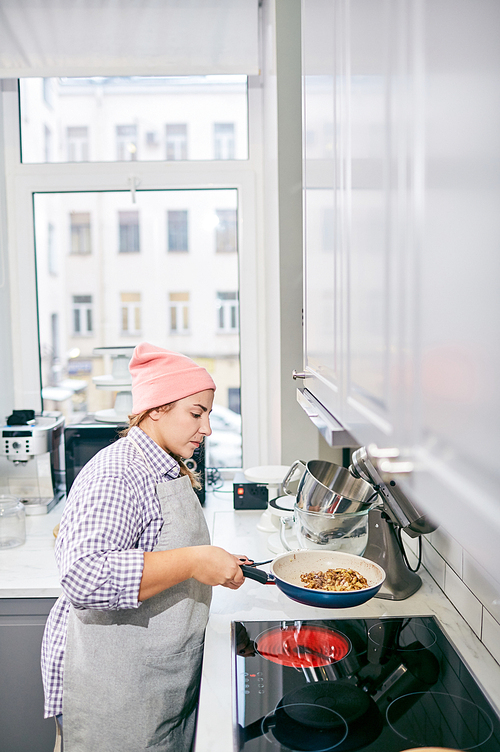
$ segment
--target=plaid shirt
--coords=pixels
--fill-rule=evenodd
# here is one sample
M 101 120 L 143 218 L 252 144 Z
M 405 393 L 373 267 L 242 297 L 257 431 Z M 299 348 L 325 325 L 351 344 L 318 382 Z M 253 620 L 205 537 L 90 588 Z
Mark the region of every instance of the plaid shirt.
M 147 464 L 132 442 L 124 438 L 103 449 L 88 462 L 75 479 L 65 506 L 55 547 L 55 551 L 63 592 L 51 610 L 45 630 L 42 647 L 42 674 L 45 696 L 45 718 L 62 713 L 63 667 L 68 615 L 70 604 L 79 609 L 115 610 L 136 608 L 140 605 L 138 595 L 143 569 L 144 551 L 153 551 L 163 523 L 161 508 L 155 489 L 157 483 L 177 478 L 179 474 L 179 464 L 139 428 L 134 426 L 128 434 L 140 446 L 147 460 Z

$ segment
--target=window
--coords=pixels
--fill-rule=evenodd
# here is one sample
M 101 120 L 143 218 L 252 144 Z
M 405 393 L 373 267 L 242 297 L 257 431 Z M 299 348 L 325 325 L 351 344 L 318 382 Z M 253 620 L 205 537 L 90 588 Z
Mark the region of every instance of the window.
M 224 75 L 166 76 L 23 78 L 19 82 L 21 96 L 20 100 L 22 161 L 28 163 L 88 161 L 98 162 L 188 160 L 248 160 L 248 88 L 246 75 Z M 44 151 L 43 136 L 38 131 L 44 116 L 53 133 L 65 136 L 55 139 L 49 161 Z M 85 126 L 93 138 L 85 156 L 83 133 L 76 132 Z M 69 142 L 76 142 L 76 159 Z M 108 136 L 115 133 L 115 141 Z M 70 138 L 69 129 L 75 129 Z M 227 122 L 215 123 L 223 118 Z
M 52 135 L 51 131 L 47 125 L 44 125 L 44 161 L 48 163 L 52 161 Z
M 170 334 L 183 334 L 189 332 L 190 325 L 189 318 L 189 292 L 177 292 L 173 293 L 169 293 L 170 325 Z
M 141 293 L 121 293 L 121 329 L 123 334 L 135 335 L 141 333 Z
M 139 241 L 139 211 L 119 211 L 119 253 L 134 253 L 139 252 L 140 248 Z
M 214 225 L 218 208 L 235 211 L 238 204 L 238 188 L 137 189 L 134 205 L 129 192 L 105 190 L 34 192 L 34 213 L 36 248 L 36 276 L 42 388 L 53 385 L 55 376 L 61 381 L 73 376 L 87 382 L 84 403 L 70 399 L 62 405 L 68 424 L 81 420 L 83 411 L 93 412 L 114 407 L 115 392 L 95 388 L 93 378 L 112 373 L 109 354 L 96 355 L 95 348 L 129 348 L 144 340 L 185 354 L 206 367 L 219 385 L 217 403 L 220 408 L 228 409 L 229 389 L 240 386 L 240 344 L 237 327 L 239 260 L 237 253 L 215 255 L 214 250 Z M 241 461 L 241 435 L 235 428 L 235 435 L 208 450 L 211 467 L 238 466 Z M 47 229 L 50 223 L 54 228 L 58 251 L 59 274 L 55 277 L 49 274 L 47 255 Z M 60 359 L 54 371 L 51 343 L 51 316 L 58 312 L 60 323 Z M 219 330 L 214 310 L 218 290 L 231 291 L 230 300 L 222 301 L 221 323 L 224 328 Z M 137 248 L 137 227 L 140 220 L 140 254 L 118 254 L 118 236 L 121 219 L 123 248 Z M 74 251 L 85 251 L 91 223 L 91 253 L 70 253 L 70 228 L 72 224 Z M 168 219 L 172 248 L 189 248 L 189 252 L 168 253 Z M 90 363 L 91 371 L 82 372 L 81 363 Z M 63 239 L 66 252 L 62 254 L 59 233 Z
M 75 126 L 71 126 L 66 129 L 67 149 L 67 162 L 83 162 L 89 160 L 88 127 L 84 126 L 79 127 Z
M 76 336 L 90 336 L 93 332 L 92 298 L 91 295 L 73 295 L 73 334 Z
M 116 139 L 117 161 L 133 161 L 137 160 L 137 125 L 116 125 Z
M 71 212 L 70 217 L 71 247 L 71 254 L 91 254 L 90 218 L 90 213 L 84 212 Z
M 168 252 L 188 252 L 188 210 L 169 210 L 167 213 L 168 235 Z
M 217 292 L 217 330 L 220 332 L 227 332 L 234 333 L 238 331 L 238 292 Z
M 217 223 L 215 228 L 216 238 L 216 252 L 235 252 L 237 249 L 237 217 L 235 209 L 216 210 Z
M 230 160 L 235 158 L 235 148 L 234 127 L 234 123 L 214 123 L 214 159 L 219 160 Z
M 166 160 L 187 160 L 187 124 L 166 124 Z
M 55 228 L 53 224 L 49 222 L 47 229 L 47 244 L 48 266 L 48 271 L 51 276 L 56 276 L 58 273 L 58 262 L 56 249 L 55 242 Z

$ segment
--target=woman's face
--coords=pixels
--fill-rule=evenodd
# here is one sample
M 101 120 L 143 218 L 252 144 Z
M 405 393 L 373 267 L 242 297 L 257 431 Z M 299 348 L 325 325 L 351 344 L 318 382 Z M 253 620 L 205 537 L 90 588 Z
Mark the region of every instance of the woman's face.
M 177 401 L 167 411 L 155 410 L 150 414 L 153 424 L 153 432 L 152 437 L 160 447 L 185 459 L 190 458 L 205 436 L 212 434 L 209 421 L 209 414 L 212 408 L 214 396 L 214 390 L 206 390 Z

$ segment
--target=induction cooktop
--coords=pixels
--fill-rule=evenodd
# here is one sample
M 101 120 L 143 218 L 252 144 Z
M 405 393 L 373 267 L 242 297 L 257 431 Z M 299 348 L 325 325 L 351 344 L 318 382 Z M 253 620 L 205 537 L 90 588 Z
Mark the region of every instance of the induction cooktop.
M 246 752 L 277 752 L 281 750 L 335 752 L 399 752 L 413 748 L 432 746 L 481 752 L 500 752 L 500 719 L 461 658 L 433 616 L 401 618 L 351 619 L 347 618 L 280 622 L 254 621 L 232 622 L 234 666 L 234 749 Z

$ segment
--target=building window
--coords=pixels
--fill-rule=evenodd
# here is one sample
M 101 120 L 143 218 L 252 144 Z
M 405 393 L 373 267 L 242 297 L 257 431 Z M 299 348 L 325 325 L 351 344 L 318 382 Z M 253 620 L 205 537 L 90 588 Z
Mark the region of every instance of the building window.
M 90 336 L 93 332 L 92 295 L 73 295 L 73 334 L 76 336 Z
M 44 125 L 44 161 L 48 163 L 52 161 L 52 135 L 51 131 L 47 125 Z
M 239 305 L 237 292 L 217 292 L 217 299 L 216 303 L 217 311 L 217 330 L 220 332 L 227 332 L 234 333 L 238 331 L 239 321 L 238 311 Z
M 88 128 L 84 126 L 79 127 L 75 126 L 66 128 L 67 150 L 67 162 L 84 162 L 89 160 Z
M 216 252 L 236 252 L 237 248 L 237 214 L 235 209 L 226 209 L 222 210 L 216 210 L 217 223 L 215 228 L 216 238 Z
M 141 293 L 121 293 L 121 330 L 123 334 L 132 335 L 140 334 L 142 328 L 141 323 Z
M 91 254 L 91 249 L 90 218 L 90 213 L 84 212 L 71 212 L 70 216 L 71 240 L 71 254 Z
M 47 244 L 48 266 L 48 271 L 51 276 L 56 276 L 58 273 L 58 264 L 57 251 L 55 243 L 55 228 L 53 224 L 49 223 L 47 227 Z
M 187 124 L 166 124 L 166 160 L 187 160 Z
M 189 292 L 176 292 L 169 294 L 169 309 L 170 331 L 171 334 L 183 334 L 188 333 L 190 328 L 189 311 L 189 300 L 190 296 Z
M 168 210 L 167 214 L 168 236 L 168 252 L 188 252 L 188 210 Z
M 119 253 L 135 253 L 140 251 L 139 236 L 139 211 L 119 211 Z
M 43 89 L 43 98 L 46 104 L 52 109 L 54 104 L 54 78 L 43 78 L 42 91 Z
M 231 160 L 235 158 L 235 146 L 234 123 L 214 123 L 214 160 Z
M 133 125 L 123 125 L 121 126 L 116 126 L 117 161 L 133 161 L 137 160 L 137 126 Z

